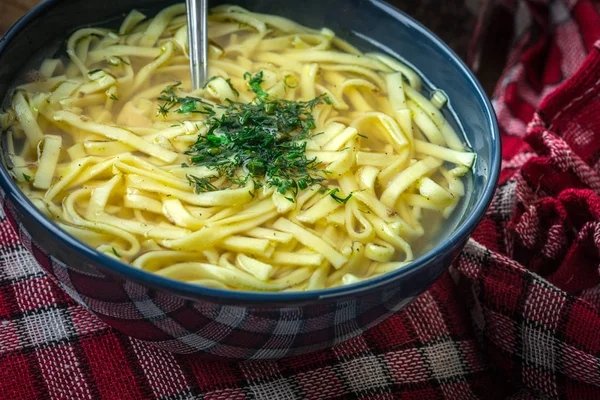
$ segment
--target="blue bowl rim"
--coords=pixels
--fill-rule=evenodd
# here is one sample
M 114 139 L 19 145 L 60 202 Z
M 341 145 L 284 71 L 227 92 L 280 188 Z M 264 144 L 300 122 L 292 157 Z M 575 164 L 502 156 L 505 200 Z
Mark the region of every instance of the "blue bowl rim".
M 303 292 L 264 292 L 238 291 L 203 287 L 163 277 L 134 267 L 103 254 L 79 241 L 61 229 L 41 213 L 20 190 L 4 168 L 0 168 L 0 184 L 5 190 L 7 195 L 11 194 L 20 205 L 40 224 L 71 248 L 117 275 L 161 290 L 165 290 L 190 299 L 209 298 L 219 301 L 281 304 L 347 297 L 366 291 L 370 292 L 403 278 L 432 263 L 441 258 L 468 237 L 474 230 L 490 204 L 498 181 L 501 162 L 501 145 L 497 120 L 491 104 L 481 85 L 461 59 L 445 43 L 426 27 L 408 15 L 382 0 L 369 0 L 372 5 L 381 9 L 393 17 L 400 23 L 404 23 L 438 46 L 439 50 L 453 63 L 457 66 L 464 79 L 475 88 L 474 92 L 487 117 L 487 121 L 491 128 L 492 157 L 489 167 L 489 178 L 481 196 L 474 210 L 449 237 L 434 249 L 405 267 L 380 276 L 347 286 Z M 21 31 L 37 19 L 45 15 L 59 0 L 46 0 L 33 8 L 13 25 L 0 40 L 0 54 Z

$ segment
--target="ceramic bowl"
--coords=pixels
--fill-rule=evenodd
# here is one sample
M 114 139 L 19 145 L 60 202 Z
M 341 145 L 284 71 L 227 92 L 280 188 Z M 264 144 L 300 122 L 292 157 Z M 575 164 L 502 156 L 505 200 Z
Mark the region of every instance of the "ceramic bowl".
M 293 293 L 263 293 L 231 291 L 201 287 L 168 279 L 134 268 L 102 254 L 70 236 L 39 212 L 17 187 L 7 172 L 5 151 L 1 153 L 0 189 L 4 213 L 18 232 L 23 242 L 41 265 L 71 297 L 108 324 L 130 336 L 150 342 L 163 349 L 177 353 L 195 353 L 210 357 L 237 359 L 270 359 L 303 354 L 328 347 L 358 335 L 398 311 L 426 289 L 448 268 L 482 217 L 491 200 L 497 181 L 501 158 L 498 128 L 491 104 L 474 76 L 456 55 L 438 38 L 416 21 L 380 0 L 306 0 L 300 1 L 260 0 L 228 1 L 254 11 L 281 15 L 315 28 L 328 27 L 360 48 L 379 47 L 381 51 L 399 55 L 422 74 L 428 87 L 442 87 L 450 100 L 450 107 L 444 111 L 455 128 L 462 131 L 478 157 L 472 175 L 467 180 L 467 193 L 454 224 L 435 247 L 407 267 L 361 283 L 324 290 Z M 32 55 L 51 55 L 75 28 L 93 24 L 113 24 L 133 7 L 152 15 L 170 2 L 154 0 L 117 0 L 113 1 L 45 0 L 18 22 L 0 41 L 0 99 L 7 97 L 18 75 L 32 66 Z M 211 7 L 221 2 L 211 0 Z

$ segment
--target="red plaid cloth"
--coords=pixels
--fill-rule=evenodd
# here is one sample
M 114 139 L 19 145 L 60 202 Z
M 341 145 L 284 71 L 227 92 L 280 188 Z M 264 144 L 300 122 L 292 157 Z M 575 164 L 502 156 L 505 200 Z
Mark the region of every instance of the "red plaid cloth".
M 357 338 L 316 354 L 277 361 L 251 361 L 236 363 L 204 362 L 194 357 L 173 355 L 118 333 L 75 304 L 47 277 L 20 243 L 6 221 L 0 222 L 0 399 L 154 399 L 206 398 L 211 399 L 365 398 L 438 399 L 600 399 L 600 41 L 600 16 L 598 4 L 589 0 L 517 1 L 506 0 L 489 4 L 495 17 L 504 19 L 515 28 L 514 50 L 494 96 L 503 136 L 504 158 L 502 177 L 493 204 L 451 272 L 401 312 Z

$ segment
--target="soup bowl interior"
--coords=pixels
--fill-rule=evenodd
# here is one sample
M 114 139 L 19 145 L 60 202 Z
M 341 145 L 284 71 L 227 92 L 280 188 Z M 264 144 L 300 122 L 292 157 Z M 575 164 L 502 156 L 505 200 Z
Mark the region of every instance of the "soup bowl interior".
M 360 49 L 382 51 L 402 60 L 419 72 L 429 90 L 441 88 L 450 100 L 444 111 L 446 118 L 464 137 L 477 156 L 475 166 L 465 182 L 467 194 L 431 249 L 404 268 L 364 282 L 342 287 L 316 291 L 292 293 L 254 293 L 205 288 L 175 281 L 133 268 L 99 253 L 68 235 L 37 211 L 12 180 L 7 170 L 9 163 L 3 144 L 0 184 L 4 212 L 40 265 L 76 300 L 109 324 L 127 334 L 153 343 L 169 351 L 230 358 L 276 358 L 300 354 L 324 348 L 357 335 L 403 307 L 432 284 L 454 259 L 484 214 L 493 194 L 500 166 L 500 147 L 497 126 L 491 105 L 474 77 L 452 51 L 419 23 L 379 0 L 284 1 L 274 0 L 239 0 L 226 2 L 258 12 L 280 15 L 314 28 L 327 27 Z M 24 71 L 34 68 L 44 58 L 64 50 L 64 42 L 69 33 L 82 26 L 99 25 L 117 27 L 124 14 L 135 7 L 150 16 L 171 2 L 152 0 L 122 0 L 107 2 L 83 2 L 76 0 L 46 0 L 16 24 L 0 42 L 0 99 L 8 99 L 12 87 Z M 212 6 L 223 2 L 213 1 Z

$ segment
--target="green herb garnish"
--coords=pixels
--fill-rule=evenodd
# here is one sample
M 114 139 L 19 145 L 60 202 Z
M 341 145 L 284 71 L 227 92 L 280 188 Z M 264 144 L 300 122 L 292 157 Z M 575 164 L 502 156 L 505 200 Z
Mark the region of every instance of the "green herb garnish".
M 194 100 L 187 100 L 182 103 L 181 104 L 180 102 L 181 106 L 176 112 L 180 113 L 185 114 L 193 113 L 198 111 L 196 108 L 196 101 Z
M 344 204 L 346 204 L 348 200 L 352 197 L 352 193 L 351 193 L 347 196 L 344 198 L 342 198 L 336 195 L 339 191 L 339 189 L 338 188 L 334 188 L 329 194 L 333 199 L 339 203 Z
M 235 95 L 239 97 L 239 92 L 233 86 L 230 78 L 224 80 L 226 81 L 226 82 L 229 86 Z M 221 77 L 219 76 L 214 76 L 209 79 L 206 82 L 203 86 L 203 89 L 205 89 L 208 85 L 211 82 Z
M 31 176 L 28 175 L 23 173 L 23 179 L 24 177 L 25 181 L 30 182 L 31 180 Z
M 261 70 L 260 72 L 253 76 L 248 71 L 243 76 L 245 80 L 248 80 L 248 85 L 250 86 L 250 90 L 254 93 L 259 101 L 267 97 L 269 95 L 262 88 L 263 78 L 263 74 Z
M 180 105 L 176 112 L 181 114 L 198 113 L 212 115 L 215 113 L 211 104 L 199 98 L 189 96 L 183 97 L 179 97 L 175 91 L 180 90 L 181 81 L 174 84 L 167 86 L 161 93 L 158 99 L 166 103 L 159 105 L 158 114 L 166 117 L 168 114 L 175 106 Z M 197 108 L 199 103 L 200 108 Z
M 227 183 L 242 186 L 251 179 L 257 188 L 265 184 L 276 188 L 279 193 L 284 194 L 291 192 L 295 196 L 298 191 L 325 180 L 323 171 L 319 168 L 320 162 L 315 158 L 309 160 L 306 156 L 306 142 L 302 140 L 313 136 L 311 132 L 316 126 L 311 111 L 326 98 L 321 95 L 312 100 L 300 102 L 284 100 L 270 97 L 262 88 L 263 76 L 260 72 L 253 76 L 249 73 L 243 74 L 251 90 L 255 95 L 255 99 L 249 103 L 244 103 L 228 100 L 226 104 L 216 105 L 223 110 L 217 117 L 214 113 L 206 119 L 207 132 L 198 136 L 197 142 L 186 152 L 192 164 L 205 166 L 214 170 L 218 174 L 212 178 L 187 177 L 198 191 L 216 190 L 211 182 L 220 177 L 226 177 Z
M 166 103 L 163 105 L 159 105 L 158 111 L 158 115 L 165 117 L 167 116 L 172 106 L 170 108 Z
M 95 69 L 88 72 L 88 75 L 92 75 L 98 72 L 103 71 L 103 69 L 101 68 L 97 69 Z
M 212 77 L 208 79 L 202 87 L 204 90 L 207 87 L 209 83 L 219 78 L 219 76 L 212 76 Z
M 117 96 L 113 93 L 111 93 L 109 97 L 110 99 L 114 101 L 118 101 L 119 100 Z
M 114 247 L 112 247 L 112 251 L 114 254 L 116 256 L 120 258 L 121 257 Z
M 234 87 L 231 82 L 231 79 L 229 78 L 227 79 L 226 80 L 226 81 L 231 89 L 237 97 L 239 97 L 239 93 Z
M 194 186 L 196 193 L 206 192 L 220 190 L 211 183 L 211 181 L 215 177 L 207 177 L 199 178 L 195 176 L 191 175 L 186 175 L 186 179 L 187 178 L 190 185 Z

